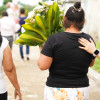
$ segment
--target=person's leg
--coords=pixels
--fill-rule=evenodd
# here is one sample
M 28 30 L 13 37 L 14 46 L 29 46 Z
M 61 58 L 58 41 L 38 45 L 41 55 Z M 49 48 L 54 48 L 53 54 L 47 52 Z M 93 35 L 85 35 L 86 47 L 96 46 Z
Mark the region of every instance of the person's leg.
M 30 46 L 26 45 L 26 55 L 28 61 L 29 59 L 29 47 Z
M 12 50 L 13 40 L 13 36 L 3 36 L 9 41 L 9 45 Z
M 18 46 L 20 47 L 20 53 L 21 59 L 24 59 L 23 52 L 23 45 Z
M 89 100 L 89 87 L 77 88 L 58 88 L 50 87 L 46 86 L 44 92 L 44 96 L 43 100 L 59 100 L 57 99 L 62 100 Z
M 75 96 L 75 100 L 89 100 L 89 87 L 85 87 L 81 88 L 77 88 L 75 89 L 76 91 Z
M 3 94 L 0 94 L 0 100 L 7 100 L 7 92 Z
M 13 36 L 12 36 L 10 37 L 9 38 L 9 44 L 11 49 L 12 49 L 13 41 Z
M 53 95 L 54 92 L 52 87 L 45 86 L 44 93 L 43 100 L 58 100 L 53 97 L 54 93 Z

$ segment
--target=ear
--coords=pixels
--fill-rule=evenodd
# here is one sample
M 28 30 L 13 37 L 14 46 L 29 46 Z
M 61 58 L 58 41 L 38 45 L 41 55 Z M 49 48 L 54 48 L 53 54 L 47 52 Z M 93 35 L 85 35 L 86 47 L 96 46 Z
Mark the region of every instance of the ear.
M 63 23 L 66 28 L 67 20 L 67 19 L 64 15 L 63 19 Z
M 85 20 L 83 20 L 82 24 L 84 25 L 85 24 Z
M 65 15 L 63 18 L 64 22 L 66 19 Z

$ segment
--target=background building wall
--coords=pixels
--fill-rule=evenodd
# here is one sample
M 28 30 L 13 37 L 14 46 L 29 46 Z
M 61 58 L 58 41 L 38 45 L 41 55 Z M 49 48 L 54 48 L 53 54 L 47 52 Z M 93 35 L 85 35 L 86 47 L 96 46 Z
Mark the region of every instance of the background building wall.
M 89 34 L 96 40 L 100 40 L 100 0 L 81 0 L 83 9 L 84 9 L 85 13 L 85 17 L 86 21 L 85 19 L 85 24 L 83 30 L 81 30 Z M 63 6 L 65 9 L 65 13 L 69 7 L 74 5 L 72 4 L 74 3 L 64 3 Z M 67 0 L 66 0 L 64 1 L 69 1 Z M 75 1 L 77 0 L 73 0 Z

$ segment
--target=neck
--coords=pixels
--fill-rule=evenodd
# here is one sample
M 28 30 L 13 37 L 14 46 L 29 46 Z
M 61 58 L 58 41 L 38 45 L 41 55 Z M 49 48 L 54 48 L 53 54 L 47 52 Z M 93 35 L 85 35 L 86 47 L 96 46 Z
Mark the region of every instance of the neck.
M 21 14 L 20 17 L 25 17 L 25 14 Z
M 73 33 L 80 34 L 82 32 L 80 30 L 76 29 L 76 28 L 71 26 L 71 27 L 65 29 L 65 32 Z

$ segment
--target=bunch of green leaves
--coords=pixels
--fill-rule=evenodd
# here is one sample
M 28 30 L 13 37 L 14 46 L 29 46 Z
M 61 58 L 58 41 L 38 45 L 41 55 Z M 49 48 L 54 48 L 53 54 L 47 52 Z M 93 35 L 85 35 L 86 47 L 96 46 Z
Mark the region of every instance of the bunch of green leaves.
M 63 17 L 59 15 L 62 15 L 62 13 L 59 8 L 56 2 L 54 2 L 53 5 L 47 6 L 47 8 L 45 4 L 45 6 L 44 15 L 43 13 L 39 13 L 41 14 L 34 17 L 36 18 L 31 19 L 29 18 L 25 20 L 26 22 L 27 23 L 21 26 L 25 29 L 25 32 L 20 35 L 18 39 L 17 39 L 15 43 L 19 43 L 23 45 L 25 44 L 26 45 L 37 46 L 37 45 L 41 46 L 48 38 L 51 35 L 59 32 L 62 31 L 63 27 L 62 23 Z M 36 19 L 33 21 L 31 20 Z

